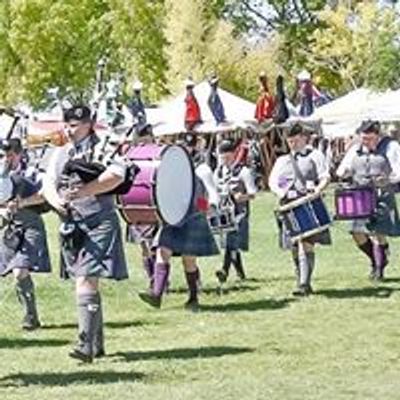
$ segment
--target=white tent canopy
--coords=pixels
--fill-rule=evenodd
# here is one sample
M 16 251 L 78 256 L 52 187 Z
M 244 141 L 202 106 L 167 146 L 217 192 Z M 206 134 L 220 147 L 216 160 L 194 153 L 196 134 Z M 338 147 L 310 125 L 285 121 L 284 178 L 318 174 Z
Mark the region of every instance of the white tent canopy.
M 210 92 L 210 84 L 206 81 L 204 81 L 194 87 L 194 93 L 200 106 L 202 122 L 194 130 L 198 132 L 219 132 L 241 128 L 247 128 L 256 122 L 254 118 L 255 108 L 255 104 L 236 96 L 221 88 L 217 89 L 223 104 L 227 121 L 221 124 L 217 124 L 208 105 L 208 99 Z M 163 104 L 158 109 L 146 109 L 148 122 L 153 125 L 153 131 L 156 136 L 180 133 L 186 130 L 184 125 L 185 107 L 185 101 L 186 92 L 184 91 L 173 99 Z
M 369 111 L 371 102 L 375 101 L 383 95 L 376 93 L 368 89 L 361 88 L 350 92 L 343 96 L 331 102 L 316 109 L 314 113 L 308 118 L 313 119 L 321 119 L 325 123 L 343 123 L 343 121 L 353 121 L 356 119 L 363 118 Z
M 316 109 L 314 113 L 305 120 L 320 120 L 324 135 L 331 138 L 338 137 L 346 137 L 352 135 L 363 119 L 375 119 L 384 122 L 400 121 L 400 109 L 398 105 L 400 102 L 400 90 L 379 93 L 363 88 L 359 88 L 321 107 Z

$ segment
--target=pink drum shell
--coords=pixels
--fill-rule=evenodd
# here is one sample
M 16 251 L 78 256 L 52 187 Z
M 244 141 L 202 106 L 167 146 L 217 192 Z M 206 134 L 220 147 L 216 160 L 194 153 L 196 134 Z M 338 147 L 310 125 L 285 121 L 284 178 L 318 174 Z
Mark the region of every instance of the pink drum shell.
M 335 192 L 335 219 L 340 220 L 362 219 L 371 217 L 375 213 L 377 198 L 374 188 L 349 188 L 347 189 L 340 189 Z
M 161 157 L 162 153 L 166 147 L 155 144 L 147 144 L 134 146 L 129 149 L 126 155 L 129 159 L 134 160 L 140 169 L 131 188 L 127 194 L 119 196 L 118 201 L 122 209 L 121 211 L 124 218 L 128 223 L 137 225 L 144 224 L 156 224 L 159 220 L 154 193 L 155 178 L 158 164 L 157 162 Z

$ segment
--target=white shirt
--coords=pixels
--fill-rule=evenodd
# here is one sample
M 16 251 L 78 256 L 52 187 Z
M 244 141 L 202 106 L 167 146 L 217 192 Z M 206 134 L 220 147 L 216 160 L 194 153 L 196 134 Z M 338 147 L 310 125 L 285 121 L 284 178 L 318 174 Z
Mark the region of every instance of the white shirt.
M 205 163 L 200 163 L 195 170 L 196 175 L 200 178 L 203 183 L 208 195 L 208 200 L 211 205 L 217 206 L 219 203 L 219 197 L 216 185 L 213 178 L 213 174 L 211 168 Z
M 391 168 L 391 173 L 389 176 L 389 182 L 394 183 L 400 182 L 400 145 L 396 140 L 391 140 L 388 144 L 386 150 L 386 154 L 385 156 L 389 163 Z M 356 143 L 349 148 L 339 166 L 336 173 L 338 177 L 345 177 L 347 173 L 349 173 L 354 159 L 357 155 L 357 151 L 358 151 L 360 147 L 360 143 Z
M 296 175 L 293 169 L 290 153 L 279 157 L 275 162 L 271 171 L 268 184 L 271 191 L 277 195 L 279 199 L 285 197 L 294 180 Z M 324 155 L 320 150 L 312 148 L 312 150 L 308 157 L 310 157 L 314 163 L 319 181 L 330 178 L 329 169 Z M 302 150 L 305 151 L 311 147 L 307 146 Z M 295 156 L 293 152 L 291 156 Z

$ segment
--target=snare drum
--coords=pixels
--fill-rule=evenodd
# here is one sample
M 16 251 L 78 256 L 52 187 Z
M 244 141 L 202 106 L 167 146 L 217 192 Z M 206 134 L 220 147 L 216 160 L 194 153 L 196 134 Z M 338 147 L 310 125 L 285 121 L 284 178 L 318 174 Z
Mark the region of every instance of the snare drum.
M 123 217 L 127 223 L 136 225 L 149 224 L 155 224 L 160 221 L 174 226 L 179 225 L 183 222 L 191 210 L 195 192 L 195 175 L 192 162 L 186 150 L 182 146 L 172 145 L 143 144 L 131 147 L 126 154 L 127 158 L 135 163 L 140 169 L 129 192 L 118 197 L 118 205 Z
M 216 213 L 208 216 L 208 220 L 210 228 L 213 234 L 226 233 L 236 231 L 238 230 L 238 226 L 234 212 L 227 210 L 221 210 Z
M 322 232 L 328 228 L 332 221 L 325 205 L 320 195 L 314 194 L 293 201 L 281 207 L 277 211 L 278 217 L 285 229 L 288 233 L 291 240 L 294 241 L 309 237 L 318 233 Z
M 377 194 L 375 188 L 369 186 L 364 187 L 343 187 L 335 190 L 335 219 L 340 220 L 348 220 L 369 218 L 373 216 L 377 207 Z

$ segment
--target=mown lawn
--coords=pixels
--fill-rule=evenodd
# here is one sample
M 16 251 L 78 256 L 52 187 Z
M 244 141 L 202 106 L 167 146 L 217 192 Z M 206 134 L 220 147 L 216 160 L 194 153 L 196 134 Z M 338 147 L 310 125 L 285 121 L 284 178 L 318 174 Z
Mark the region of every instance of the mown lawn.
M 130 245 L 126 247 L 131 269 L 131 279 L 121 283 L 103 283 L 106 324 L 107 357 L 90 365 L 80 365 L 66 355 L 76 336 L 73 284 L 58 281 L 56 218 L 49 214 L 46 218 L 54 265 L 54 275 L 36 277 L 37 292 L 43 329 L 34 333 L 23 333 L 19 328 L 21 312 L 14 295 L 12 280 L 8 278 L 0 281 L 0 399 L 66 399 L 70 400 L 95 399 L 186 399 L 252 399 L 400 399 L 399 314 L 400 285 L 398 240 L 391 243 L 392 254 L 386 282 L 375 286 L 368 281 L 367 260 L 355 249 L 343 223 L 335 223 L 332 229 L 334 246 L 317 249 L 316 295 L 299 301 L 291 296 L 294 280 L 289 254 L 278 250 L 273 212 L 275 201 L 270 194 L 261 194 L 255 202 L 252 215 L 251 252 L 245 256 L 249 280 L 239 286 L 232 275 L 224 296 L 216 295 L 214 272 L 219 265 L 219 257 L 201 261 L 203 277 L 202 311 L 195 315 L 181 309 L 186 297 L 181 266 L 176 261 L 172 281 L 172 293 L 166 297 L 162 310 L 156 312 L 140 302 L 136 294 L 146 286 L 136 247 Z

